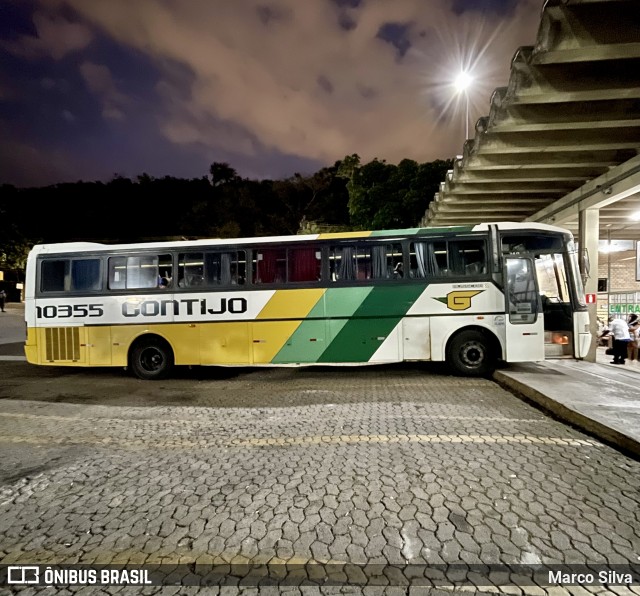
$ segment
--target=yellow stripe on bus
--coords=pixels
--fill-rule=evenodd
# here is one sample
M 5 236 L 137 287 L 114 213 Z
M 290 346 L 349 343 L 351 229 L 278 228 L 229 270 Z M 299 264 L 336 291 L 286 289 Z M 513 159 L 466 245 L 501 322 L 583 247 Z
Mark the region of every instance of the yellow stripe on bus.
M 351 238 L 361 238 L 370 236 L 373 232 L 359 232 L 345 232 L 327 233 L 319 234 L 318 240 L 336 239 Z
M 322 297 L 325 291 L 324 289 L 298 289 L 296 290 L 280 290 L 276 292 L 258 315 L 252 326 L 253 363 L 270 363 L 297 329 L 312 309 Z M 272 319 L 289 319 L 279 321 Z
M 268 302 L 257 316 L 256 320 L 273 319 L 305 319 L 311 310 L 317 303 L 323 295 L 326 289 L 297 289 L 295 290 L 277 290 Z

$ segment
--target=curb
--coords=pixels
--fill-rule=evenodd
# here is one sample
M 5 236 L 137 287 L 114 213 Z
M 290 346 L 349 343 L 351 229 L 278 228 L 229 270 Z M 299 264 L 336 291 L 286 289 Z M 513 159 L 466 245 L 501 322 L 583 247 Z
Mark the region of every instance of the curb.
M 580 412 L 561 403 L 539 391 L 501 371 L 496 371 L 493 376 L 494 381 L 503 387 L 538 405 L 544 410 L 551 413 L 561 420 L 568 423 L 585 432 L 599 439 L 613 447 L 632 455 L 635 459 L 640 459 L 640 442 L 596 420 L 585 415 Z

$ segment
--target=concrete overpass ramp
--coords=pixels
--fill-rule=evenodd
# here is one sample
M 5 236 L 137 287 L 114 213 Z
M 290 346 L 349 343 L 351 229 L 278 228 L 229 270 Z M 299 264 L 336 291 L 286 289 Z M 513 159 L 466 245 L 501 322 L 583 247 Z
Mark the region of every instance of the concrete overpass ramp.
M 604 237 L 610 232 L 615 238 L 640 239 L 640 223 L 630 218 L 640 210 L 640 0 L 548 0 L 544 4 L 535 46 L 518 48 L 513 58 L 508 86 L 496 89 L 491 98 L 489 115 L 478 119 L 475 128 L 475 136 L 465 142 L 462 156 L 456 159 L 454 169 L 449 172 L 420 224 L 429 227 L 495 220 L 538 221 L 563 225 L 578 234 L 580 213 L 596 209 L 599 216 L 595 229 L 592 217 L 590 227 Z

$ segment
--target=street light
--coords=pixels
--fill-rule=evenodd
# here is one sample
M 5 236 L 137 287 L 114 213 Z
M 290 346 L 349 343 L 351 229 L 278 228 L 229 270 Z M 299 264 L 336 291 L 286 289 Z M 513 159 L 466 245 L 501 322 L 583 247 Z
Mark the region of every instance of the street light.
M 454 85 L 458 93 L 464 93 L 466 101 L 465 128 L 465 140 L 469 138 L 469 95 L 468 90 L 473 82 L 473 79 L 467 71 L 461 71 L 454 81 Z

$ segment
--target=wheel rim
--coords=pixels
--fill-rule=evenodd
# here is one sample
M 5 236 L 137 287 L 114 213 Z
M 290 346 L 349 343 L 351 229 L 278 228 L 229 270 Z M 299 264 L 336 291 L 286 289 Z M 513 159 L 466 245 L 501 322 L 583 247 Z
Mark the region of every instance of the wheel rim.
M 460 350 L 460 358 L 466 367 L 471 368 L 478 368 L 482 366 L 486 358 L 485 346 L 480 341 L 471 341 L 464 343 Z
M 163 352 L 155 347 L 151 346 L 143 349 L 140 355 L 139 360 L 141 368 L 150 373 L 157 372 L 163 368 L 165 363 L 165 358 Z

